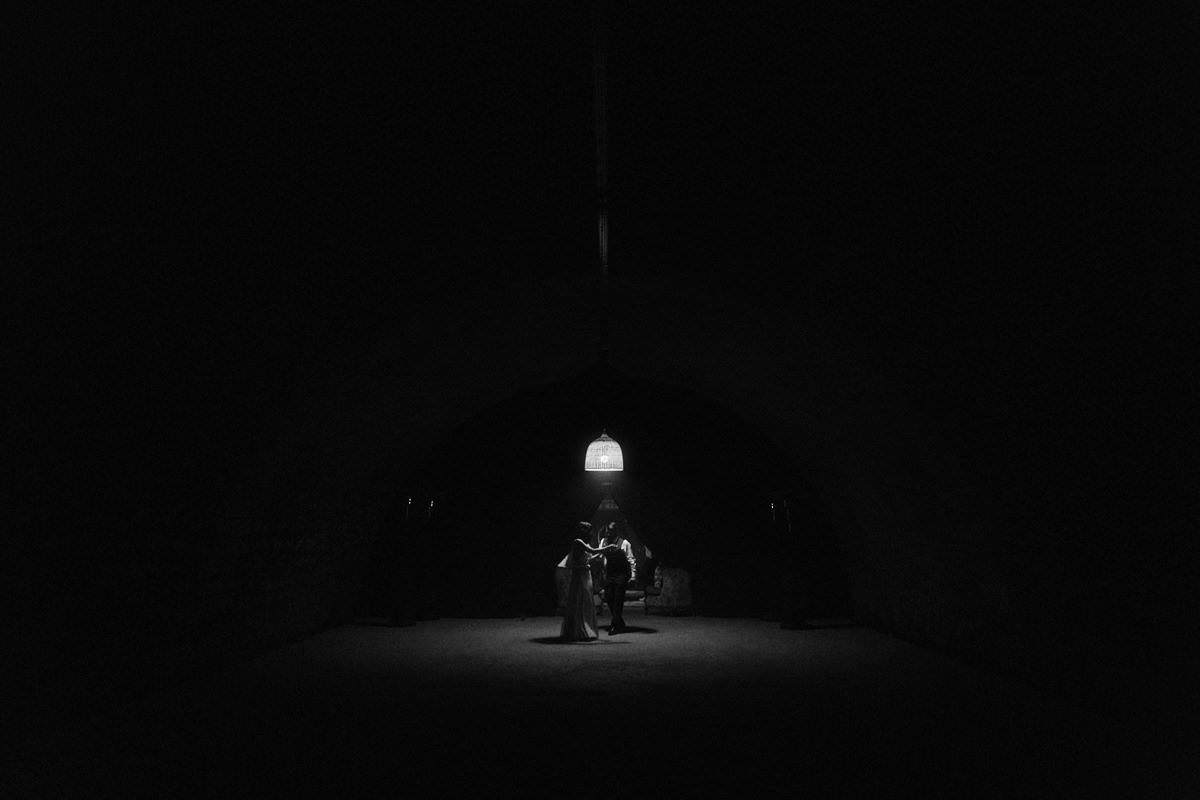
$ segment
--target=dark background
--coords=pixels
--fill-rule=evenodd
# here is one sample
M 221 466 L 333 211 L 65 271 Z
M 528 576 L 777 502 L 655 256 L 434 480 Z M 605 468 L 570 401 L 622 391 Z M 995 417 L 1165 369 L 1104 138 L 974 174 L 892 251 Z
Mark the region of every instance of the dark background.
M 372 5 L 317 13 L 291 9 L 26 11 L 10 71 L 14 215 L 5 273 L 6 574 L 30 672 L 66 676 L 85 651 L 100 675 L 120 675 L 151 658 L 178 665 L 300 636 L 347 618 L 362 598 L 364 566 L 400 493 L 423 481 L 427 492 L 515 497 L 506 519 L 537 520 L 536 543 L 504 551 L 513 564 L 550 550 L 551 530 L 591 511 L 561 503 L 571 461 L 598 421 L 568 416 L 590 392 L 570 384 L 594 365 L 604 312 L 595 290 L 591 10 L 571 3 L 463 4 Z M 812 495 L 848 556 L 858 619 L 1026 677 L 1106 695 L 1131 674 L 1185 675 L 1195 655 L 1196 375 L 1191 354 L 1196 290 L 1195 11 L 1102 9 L 930 12 L 851 5 L 767 11 L 701 3 L 612 5 L 609 110 L 614 346 L 609 380 L 627 392 L 627 445 L 636 471 L 656 429 L 686 453 L 690 426 L 702 418 L 752 432 L 788 457 L 756 461 L 743 441 L 721 465 L 727 476 L 761 469 L 745 488 L 689 461 L 670 469 L 645 463 L 643 493 L 689 503 L 685 487 L 734 486 L 713 513 L 751 519 L 767 496 Z M 516 429 L 554 420 L 515 448 L 523 468 L 494 477 L 427 465 L 467 451 L 460 434 L 473 418 Z M 486 549 L 494 531 L 465 524 L 455 531 Z M 480 591 L 508 597 L 495 573 L 484 573 Z M 645 536 L 666 536 L 648 503 Z M 711 611 L 744 611 L 729 592 Z

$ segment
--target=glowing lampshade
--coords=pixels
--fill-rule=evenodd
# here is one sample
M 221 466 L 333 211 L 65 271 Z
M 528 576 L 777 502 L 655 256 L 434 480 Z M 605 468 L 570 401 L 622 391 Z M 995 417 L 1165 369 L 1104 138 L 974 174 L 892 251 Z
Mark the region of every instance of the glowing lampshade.
M 605 432 L 600 437 L 589 444 L 585 458 L 585 471 L 611 472 L 616 471 L 623 471 L 623 458 L 620 446 L 616 441 L 608 437 Z

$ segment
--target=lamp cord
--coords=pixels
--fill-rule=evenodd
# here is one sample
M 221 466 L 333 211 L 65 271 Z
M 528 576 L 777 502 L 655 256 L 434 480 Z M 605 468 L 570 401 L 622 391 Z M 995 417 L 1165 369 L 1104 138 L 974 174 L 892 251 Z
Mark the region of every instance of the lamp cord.
M 607 78 L 606 72 L 607 50 L 607 34 L 605 14 L 605 0 L 596 0 L 594 7 L 594 24 L 595 32 L 593 65 L 596 145 L 596 172 L 598 227 L 598 258 L 600 274 L 602 308 L 601 353 L 605 358 L 609 347 L 609 256 L 608 227 L 607 123 L 606 108 Z

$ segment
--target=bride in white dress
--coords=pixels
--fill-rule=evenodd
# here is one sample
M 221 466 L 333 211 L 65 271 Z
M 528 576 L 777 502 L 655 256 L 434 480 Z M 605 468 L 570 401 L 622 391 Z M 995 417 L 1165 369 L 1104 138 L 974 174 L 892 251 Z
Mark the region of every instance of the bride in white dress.
M 572 541 L 569 555 L 559 564 L 571 571 L 560 637 L 566 642 L 587 641 L 598 638 L 598 630 L 593 593 L 593 583 L 590 563 L 602 557 L 604 553 L 620 549 L 614 545 L 602 548 L 594 548 L 579 537 Z

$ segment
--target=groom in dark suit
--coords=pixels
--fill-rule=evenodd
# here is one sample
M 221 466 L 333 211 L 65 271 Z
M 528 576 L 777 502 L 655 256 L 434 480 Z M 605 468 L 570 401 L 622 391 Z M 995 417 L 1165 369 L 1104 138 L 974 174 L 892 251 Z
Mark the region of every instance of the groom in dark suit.
M 604 597 L 612 616 L 612 620 L 608 633 L 612 635 L 626 630 L 623 613 L 627 584 L 636 578 L 636 560 L 633 554 L 631 543 L 622 536 L 617 522 L 608 525 L 600 546 L 616 545 L 621 551 L 607 553 L 604 557 L 605 566 Z

